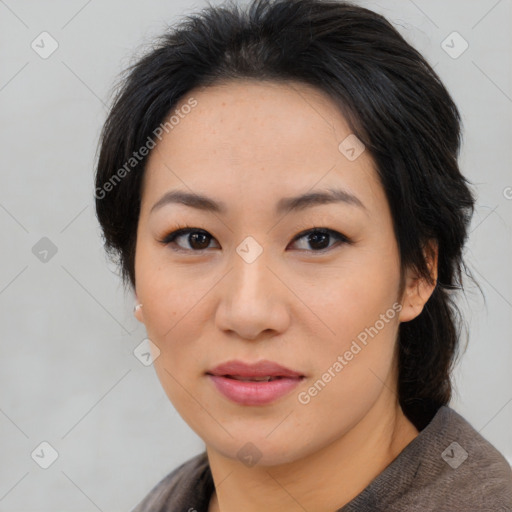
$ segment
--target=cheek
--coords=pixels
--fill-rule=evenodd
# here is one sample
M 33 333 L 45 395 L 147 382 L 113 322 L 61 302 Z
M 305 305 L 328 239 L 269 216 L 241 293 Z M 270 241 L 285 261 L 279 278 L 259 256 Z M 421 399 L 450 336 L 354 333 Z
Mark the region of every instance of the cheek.
M 168 269 L 162 264 L 158 265 L 154 263 L 146 265 L 144 259 L 140 257 L 137 278 L 137 294 L 143 306 L 143 318 L 148 338 L 158 346 L 160 353 L 154 364 L 160 378 L 165 385 L 166 390 L 178 385 L 165 371 L 166 370 L 179 381 L 182 374 L 189 380 L 204 367 L 203 355 L 198 347 L 198 341 L 204 338 L 202 332 L 211 320 L 207 292 L 212 286 L 211 280 L 199 278 L 194 279 L 189 276 L 190 272 L 180 271 L 180 269 Z M 155 263 L 157 259 L 147 260 Z
M 388 247 L 386 252 L 373 250 L 359 250 L 343 259 L 343 263 L 318 272 L 311 278 L 301 278 L 297 283 L 296 291 L 298 296 L 307 298 L 307 304 L 322 322 L 320 335 L 331 344 L 346 341 L 357 336 L 361 331 L 373 324 L 396 302 L 399 282 L 399 260 L 392 247 Z M 393 310 L 390 317 L 394 318 Z
M 382 387 L 392 365 L 399 322 L 398 316 L 401 305 L 396 302 L 399 276 L 398 260 L 388 248 L 389 254 L 381 256 L 375 252 L 359 252 L 358 258 L 344 260 L 344 265 L 322 280 L 322 287 L 313 287 L 305 283 L 303 293 L 307 291 L 308 303 L 322 321 L 313 333 L 319 338 L 314 345 L 321 343 L 321 350 L 308 349 L 314 360 L 315 378 L 320 380 L 317 387 L 323 396 L 319 403 L 351 403 L 365 397 L 369 399 Z M 330 391 L 323 391 L 324 387 Z
M 141 241 L 137 247 L 135 267 L 137 284 L 136 289 L 138 298 L 143 305 L 143 318 L 149 338 L 154 337 L 160 344 L 176 338 L 175 334 L 179 329 L 202 295 L 199 284 L 201 280 L 193 282 L 186 278 L 186 273 L 179 268 L 169 266 L 169 260 L 161 249 L 152 248 L 151 244 Z
M 335 438 L 340 435 L 340 430 L 347 431 L 361 420 L 376 402 L 381 394 L 393 385 L 388 378 L 392 375 L 395 345 L 398 322 L 398 315 L 393 309 L 386 318 L 387 322 L 373 319 L 366 324 L 361 319 L 349 318 L 350 326 L 359 321 L 361 327 L 357 332 L 351 328 L 352 336 L 343 330 L 342 319 L 336 325 L 338 334 L 336 342 L 331 343 L 320 352 L 310 352 L 315 365 L 315 371 L 306 386 L 299 390 L 297 398 L 298 416 L 307 426 L 307 432 L 311 433 L 312 444 L 319 438 Z

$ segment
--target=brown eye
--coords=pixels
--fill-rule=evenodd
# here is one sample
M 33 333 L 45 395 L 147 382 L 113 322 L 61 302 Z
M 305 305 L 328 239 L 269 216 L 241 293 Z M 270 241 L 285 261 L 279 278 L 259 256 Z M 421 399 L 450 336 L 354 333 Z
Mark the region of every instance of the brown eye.
M 305 250 L 312 249 L 314 253 L 330 249 L 333 246 L 329 244 L 332 238 L 341 243 L 350 243 L 349 239 L 344 235 L 336 231 L 325 228 L 313 228 L 296 236 L 293 241 L 304 239 L 309 246 L 305 248 Z
M 165 236 L 160 242 L 164 245 L 172 245 L 173 250 L 181 252 L 198 252 L 208 249 L 211 241 L 216 239 L 206 231 L 198 228 L 185 227 L 176 230 Z M 306 241 L 307 246 L 299 249 L 311 252 L 321 252 L 329 250 L 334 246 L 333 241 L 337 241 L 339 245 L 346 243 L 351 243 L 349 238 L 339 232 L 325 228 L 312 228 L 296 236 L 292 242 L 294 243 L 302 239 Z M 182 239 L 181 243 L 177 242 Z
M 165 245 L 173 244 L 178 246 L 177 250 L 192 251 L 199 251 L 207 249 L 210 242 L 213 238 L 210 234 L 203 230 L 191 228 L 186 228 L 182 229 L 179 229 L 167 235 L 161 242 Z M 188 247 L 184 247 L 175 241 L 179 240 L 181 239 L 185 240 L 186 245 L 188 242 Z

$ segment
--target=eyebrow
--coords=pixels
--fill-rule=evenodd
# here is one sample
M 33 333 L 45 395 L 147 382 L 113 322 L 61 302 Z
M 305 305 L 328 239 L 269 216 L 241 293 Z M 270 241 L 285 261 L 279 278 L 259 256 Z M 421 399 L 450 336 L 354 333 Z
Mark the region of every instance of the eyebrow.
M 365 210 L 366 208 L 360 199 L 351 193 L 345 190 L 337 188 L 330 188 L 330 189 L 314 191 L 299 196 L 282 198 L 277 202 L 275 214 L 281 214 L 301 210 L 318 205 L 336 203 L 343 203 L 355 206 Z M 228 211 L 225 203 L 216 201 L 204 195 L 177 190 L 173 190 L 166 193 L 151 207 L 150 214 L 168 204 L 182 204 L 203 211 L 224 214 Z

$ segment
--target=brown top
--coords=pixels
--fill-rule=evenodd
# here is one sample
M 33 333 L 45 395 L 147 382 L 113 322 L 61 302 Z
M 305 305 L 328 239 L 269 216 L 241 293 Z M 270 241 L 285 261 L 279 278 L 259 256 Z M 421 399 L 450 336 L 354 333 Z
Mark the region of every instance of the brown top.
M 442 406 L 432 420 L 368 486 L 351 501 L 335 512 L 474 512 L 512 512 L 512 470 L 506 459 L 461 416 L 448 406 Z M 132 512 L 207 512 L 214 486 L 206 451 L 184 463 L 161 480 L 138 505 Z

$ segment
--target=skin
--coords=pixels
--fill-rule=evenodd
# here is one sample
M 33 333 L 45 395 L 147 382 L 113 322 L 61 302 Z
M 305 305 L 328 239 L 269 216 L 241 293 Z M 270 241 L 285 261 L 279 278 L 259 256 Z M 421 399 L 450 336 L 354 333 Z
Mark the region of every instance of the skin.
M 399 324 L 417 317 L 434 288 L 409 270 L 400 295 L 400 260 L 387 199 L 367 150 L 351 162 L 337 147 L 352 132 L 336 106 L 320 91 L 306 84 L 238 81 L 190 92 L 198 103 L 153 149 L 146 166 L 137 236 L 135 267 L 137 301 L 144 305 L 135 314 L 160 352 L 153 365 L 167 395 L 183 419 L 204 440 L 216 489 L 210 501 L 209 511 L 333 511 L 357 496 L 419 433 L 398 405 L 397 388 L 396 341 Z M 205 372 L 231 358 L 251 362 L 268 358 L 307 376 L 295 390 L 266 406 L 237 405 L 219 393 Z M 307 405 L 298 402 L 298 394 L 308 390 L 350 346 L 359 333 L 376 322 L 394 304 L 402 308 Z M 279 199 L 333 186 L 342 187 L 358 197 L 365 208 L 345 203 L 322 204 L 278 216 L 273 211 Z M 182 204 L 168 204 L 150 213 L 152 206 L 168 191 L 177 189 L 206 195 L 227 205 L 226 214 L 201 211 Z M 332 235 L 321 247 L 306 236 L 294 241 L 295 235 L 314 227 L 328 228 L 348 237 L 352 243 L 341 243 Z M 195 242 L 186 234 L 167 247 L 159 241 L 180 226 L 191 226 L 210 235 Z M 235 251 L 247 236 L 253 237 L 264 251 L 250 264 Z M 262 454 L 256 465 L 248 467 L 236 454 L 249 441 Z M 436 279 L 437 251 L 430 266 Z

